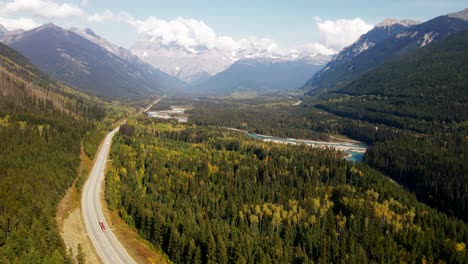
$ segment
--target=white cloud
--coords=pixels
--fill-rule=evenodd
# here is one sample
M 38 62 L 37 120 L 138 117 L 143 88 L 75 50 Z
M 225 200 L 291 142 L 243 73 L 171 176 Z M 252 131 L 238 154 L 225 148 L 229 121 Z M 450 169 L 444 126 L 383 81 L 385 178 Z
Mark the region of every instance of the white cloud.
M 115 20 L 116 17 L 115 16 L 111 11 L 107 9 L 102 13 L 96 13 L 92 15 L 89 15 L 87 19 L 88 19 L 89 22 L 102 22 L 106 21 Z
M 151 16 L 144 20 L 130 19 L 129 23 L 137 29 L 138 33 L 158 37 L 161 39 L 164 44 L 175 43 L 187 47 L 201 45 L 211 48 L 216 46 L 217 36 L 213 29 L 208 26 L 202 21 L 191 19 L 187 19 L 180 17 L 168 21 Z M 225 38 L 221 43 L 225 41 L 229 41 L 229 38 Z
M 313 17 L 316 23 L 320 34 L 322 39 L 321 40 L 322 44 L 331 49 L 338 51 L 356 41 L 360 36 L 368 31 L 373 28 L 373 25 L 367 23 L 359 18 L 352 19 L 348 20 L 347 19 L 329 20 L 323 20 L 319 17 Z
M 259 50 L 265 52 L 275 52 L 280 53 L 281 51 L 276 42 L 271 39 L 251 37 L 249 38 L 243 38 L 236 40 L 229 36 L 219 36 L 214 30 L 201 20 L 183 18 L 179 17 L 173 20 L 169 20 L 159 19 L 153 16 L 148 17 L 144 20 L 135 19 L 127 14 L 125 21 L 136 28 L 138 33 L 159 38 L 163 44 L 175 43 L 182 46 L 187 47 L 204 46 L 211 49 L 215 48 L 219 50 L 229 51 L 238 50 Z
M 23 29 L 27 30 L 35 28 L 39 26 L 41 25 L 33 20 L 34 19 L 28 18 L 22 18 L 14 19 L 10 18 L 0 17 L 0 25 L 4 26 L 9 30 Z
M 77 6 L 73 4 L 67 3 L 57 3 L 51 0 L 14 0 L 7 3 L 2 7 L 0 9 L 0 13 L 4 14 L 8 14 L 26 13 L 31 14 L 35 16 L 46 18 L 62 18 L 69 17 L 80 16 L 84 14 L 83 10 Z
M 315 42 L 317 43 L 312 43 L 306 44 L 300 47 L 299 50 L 302 52 L 310 54 L 314 54 L 331 55 L 336 53 L 336 50 L 333 49 L 328 47 L 323 44 L 319 43 Z
M 273 53 L 287 55 L 296 52 L 311 54 L 317 54 L 330 55 L 338 52 L 344 47 L 353 43 L 361 35 L 365 33 L 374 26 L 366 23 L 360 18 L 352 19 L 324 20 L 317 16 L 313 17 L 319 31 L 320 37 L 320 41 L 303 45 L 293 52 L 281 49 L 274 40 L 267 38 L 260 38 L 254 37 L 235 39 L 229 36 L 218 35 L 213 29 L 201 20 L 189 19 L 181 17 L 171 20 L 160 19 L 154 16 L 147 17 L 146 19 L 138 19 L 126 12 L 114 13 L 108 9 L 101 13 L 96 13 L 87 17 L 89 22 L 94 22 L 117 21 L 126 23 L 134 27 L 139 34 L 146 35 L 158 38 L 162 43 L 167 45 L 173 43 L 183 46 L 189 49 L 198 46 L 203 46 L 211 49 L 215 48 L 219 50 L 228 51 L 238 51 L 248 53 L 252 51 L 259 53 Z
M 125 21 L 136 28 L 138 33 L 157 37 L 161 39 L 164 44 L 175 43 L 188 47 L 200 45 L 210 48 L 215 48 L 223 50 L 252 49 L 256 49 L 284 54 L 289 52 L 281 49 L 274 40 L 266 38 L 244 38 L 236 40 L 228 36 L 218 36 L 214 30 L 202 21 L 193 19 L 187 19 L 180 17 L 168 21 L 151 16 L 144 20 L 138 20 L 127 14 L 126 18 L 119 17 L 120 21 Z M 299 50 L 312 54 L 317 54 L 330 55 L 338 52 L 343 48 L 351 44 L 355 41 L 363 34 L 372 29 L 373 25 L 368 24 L 359 18 L 353 19 L 323 20 L 319 17 L 314 17 L 318 29 L 321 37 L 320 41 L 303 45 Z
M 5 3 L 0 0 L 0 22 L 10 29 L 29 29 L 39 26 L 32 18 L 52 19 L 74 17 L 81 17 L 92 23 L 99 23 L 107 21 L 115 21 L 129 24 L 140 34 L 156 37 L 164 44 L 174 43 L 189 48 L 199 46 L 226 51 L 238 51 L 247 53 L 252 50 L 258 53 L 273 53 L 287 55 L 293 52 L 282 49 L 273 39 L 254 37 L 235 39 L 229 36 L 218 35 L 213 29 L 201 20 L 189 19 L 181 17 L 171 20 L 166 20 L 151 16 L 144 19 L 137 19 L 127 12 L 114 13 L 108 9 L 101 13 L 87 14 L 77 5 L 70 3 L 51 0 L 10 0 Z M 320 35 L 320 40 L 317 42 L 304 44 L 296 50 L 304 53 L 330 55 L 353 43 L 361 35 L 370 30 L 373 26 L 359 18 L 351 19 L 325 20 L 317 16 L 313 17 Z M 90 0 L 79 0 L 79 6 L 86 6 Z

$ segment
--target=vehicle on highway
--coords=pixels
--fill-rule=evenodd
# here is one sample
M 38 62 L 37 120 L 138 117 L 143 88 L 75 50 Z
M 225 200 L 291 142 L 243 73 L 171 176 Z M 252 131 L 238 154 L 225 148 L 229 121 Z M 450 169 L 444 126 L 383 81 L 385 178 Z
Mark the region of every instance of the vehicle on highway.
M 102 231 L 104 232 L 107 231 L 106 227 L 102 219 L 101 221 L 100 219 L 99 224 L 100 226 Z

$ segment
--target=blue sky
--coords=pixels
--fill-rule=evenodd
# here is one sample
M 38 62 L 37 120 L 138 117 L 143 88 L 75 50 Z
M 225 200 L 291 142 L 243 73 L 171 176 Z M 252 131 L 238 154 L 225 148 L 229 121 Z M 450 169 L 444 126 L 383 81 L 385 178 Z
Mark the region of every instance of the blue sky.
M 89 27 L 112 42 L 128 48 L 134 43 L 138 35 L 144 33 L 158 34 L 157 30 L 165 32 L 163 36 L 169 40 L 176 39 L 182 43 L 209 43 L 196 38 L 203 38 L 207 33 L 212 40 L 209 45 L 231 45 L 221 41 L 220 37 L 232 38 L 236 43 L 243 39 L 268 39 L 278 46 L 289 49 L 313 43 L 317 43 L 325 47 L 336 50 L 361 34 L 385 18 L 427 20 L 436 16 L 461 10 L 468 7 L 468 2 L 464 0 L 401 0 L 385 1 L 381 0 L 367 1 L 337 1 L 291 0 L 287 1 L 271 0 L 246 0 L 224 1 L 209 0 L 188 1 L 176 0 L 166 1 L 154 0 L 140 1 L 136 0 L 130 1 L 76 0 L 72 1 L 36 0 L 0 0 L 0 23 L 10 29 L 19 28 L 30 28 L 50 21 L 64 27 Z M 183 34 L 193 35 L 193 31 L 201 34 L 188 41 Z M 192 33 L 180 33 L 180 26 L 186 27 Z M 326 35 L 333 31 L 338 27 L 335 36 Z M 200 25 L 203 31 L 197 30 Z

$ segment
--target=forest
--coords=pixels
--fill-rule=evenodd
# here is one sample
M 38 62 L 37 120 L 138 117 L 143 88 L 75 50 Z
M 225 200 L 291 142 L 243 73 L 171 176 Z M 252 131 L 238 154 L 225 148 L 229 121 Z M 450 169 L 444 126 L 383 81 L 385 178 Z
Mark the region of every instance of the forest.
M 321 95 L 322 102 L 315 103 L 315 107 L 355 122 L 363 122 L 373 124 L 378 130 L 375 135 L 380 134 L 371 141 L 372 145 L 366 156 L 366 163 L 380 170 L 414 192 L 423 201 L 451 215 L 468 221 L 468 138 L 468 89 L 468 66 L 466 62 L 468 58 L 468 30 L 449 36 L 446 40 L 425 47 L 395 59 L 371 71 L 337 92 Z M 345 129 L 344 133 L 351 137 L 360 138 L 363 131 Z M 387 129 L 386 136 L 379 132 L 383 127 Z
M 420 263 L 467 263 L 468 224 L 439 212 L 418 201 L 416 197 L 365 163 L 355 163 L 336 158 L 336 150 L 267 143 L 256 140 L 234 131 L 151 120 L 143 117 L 124 124 L 114 140 L 111 153 L 113 164 L 106 177 L 106 198 L 111 208 L 117 211 L 128 224 L 137 228 L 141 236 L 166 252 L 174 263 L 391 263 L 399 262 Z
M 88 135 L 93 131 L 108 129 L 113 120 L 124 114 L 119 109 L 95 97 L 78 92 L 46 76 L 29 63 L 26 59 L 12 49 L 0 44 L 0 263 L 72 263 L 76 256 L 67 250 L 60 235 L 55 218 L 57 205 L 67 189 L 78 175 L 77 171 L 80 161 L 80 150 L 82 142 L 91 154 L 96 147 Z
M 194 103 L 194 107 L 188 111 L 190 124 L 237 128 L 260 134 L 282 137 L 309 139 L 328 140 L 328 133 L 333 133 L 337 119 L 335 115 L 303 105 L 293 106 L 298 101 L 282 98 L 260 98 L 240 100 L 218 99 L 206 99 L 204 98 Z
M 375 69 L 338 91 L 323 94 L 318 97 L 302 97 L 302 104 L 295 106 L 278 103 L 262 103 L 255 105 L 244 102 L 218 104 L 212 101 L 200 103 L 192 111 L 191 122 L 200 125 L 231 126 L 278 136 L 312 138 L 328 138 L 324 133 L 341 134 L 367 143 L 370 147 L 365 160 L 371 166 L 380 170 L 416 194 L 419 199 L 451 215 L 456 216 L 466 221 L 468 216 L 468 173 L 467 164 L 468 106 L 467 82 L 468 76 L 467 60 L 468 30 L 454 35 L 439 43 L 422 48 L 393 60 Z

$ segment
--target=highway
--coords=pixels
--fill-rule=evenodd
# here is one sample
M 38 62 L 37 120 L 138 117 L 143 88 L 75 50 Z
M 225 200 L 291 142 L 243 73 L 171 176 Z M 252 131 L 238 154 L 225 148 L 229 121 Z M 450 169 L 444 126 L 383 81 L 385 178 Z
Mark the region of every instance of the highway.
M 108 133 L 101 148 L 97 154 L 97 158 L 88 180 L 84 186 L 82 197 L 82 209 L 86 230 L 97 252 L 104 264 L 135 263 L 135 262 L 129 255 L 125 249 L 117 239 L 108 225 L 103 213 L 100 200 L 100 194 L 104 180 L 104 173 L 107 159 L 114 134 L 118 131 L 119 127 Z M 107 231 L 100 230 L 99 220 L 103 220 L 106 227 Z
M 160 98 L 159 98 L 156 100 L 146 108 L 141 112 L 146 112 L 151 109 L 152 106 L 156 104 L 161 100 L 167 96 L 165 95 L 163 96 Z

